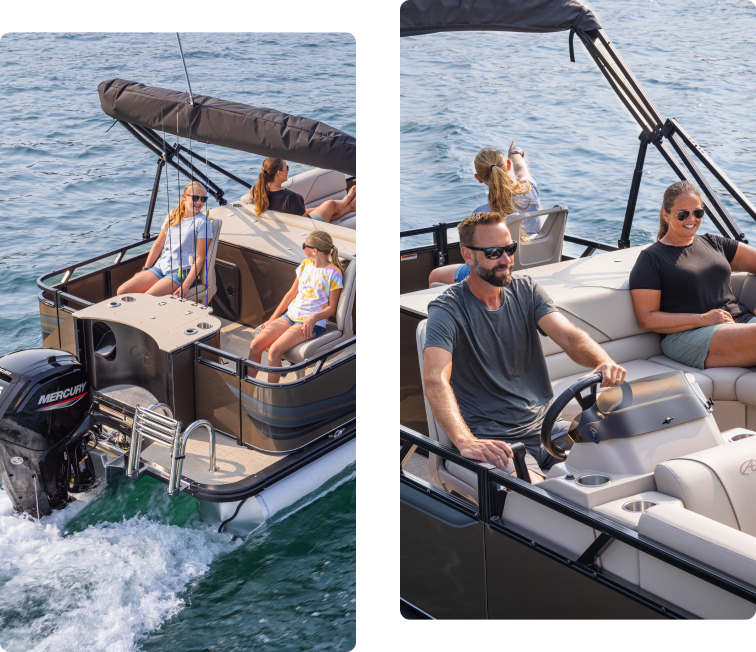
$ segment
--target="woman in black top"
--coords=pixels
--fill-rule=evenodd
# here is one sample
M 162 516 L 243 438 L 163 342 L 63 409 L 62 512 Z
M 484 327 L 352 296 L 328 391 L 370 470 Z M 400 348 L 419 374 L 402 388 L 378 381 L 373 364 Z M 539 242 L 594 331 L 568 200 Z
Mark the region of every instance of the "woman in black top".
M 641 253 L 630 275 L 630 287 L 636 316 L 640 327 L 663 334 L 661 345 L 666 356 L 698 369 L 726 366 L 756 366 L 756 320 L 753 313 L 737 299 L 731 288 L 730 274 L 739 271 L 756 272 L 756 250 L 734 240 L 711 234 L 697 235 L 704 212 L 700 191 L 688 181 L 680 181 L 666 189 L 660 215 L 660 227 L 656 242 Z
M 270 157 L 265 159 L 256 185 L 250 189 L 250 194 L 255 206 L 255 214 L 259 215 L 265 211 L 270 210 L 308 217 L 316 221 L 330 222 L 350 212 L 356 211 L 356 184 L 352 187 L 344 198 L 339 200 L 327 200 L 317 207 L 306 209 L 302 195 L 281 187 L 288 179 L 289 167 L 283 159 Z

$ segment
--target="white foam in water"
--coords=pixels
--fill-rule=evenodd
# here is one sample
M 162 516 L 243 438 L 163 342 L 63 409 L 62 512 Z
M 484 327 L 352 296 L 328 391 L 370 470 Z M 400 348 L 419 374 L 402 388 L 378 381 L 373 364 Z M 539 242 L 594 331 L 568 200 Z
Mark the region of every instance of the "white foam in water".
M 219 535 L 210 528 L 196 529 L 167 525 L 139 516 L 117 523 L 98 524 L 64 537 L 65 524 L 86 506 L 79 501 L 37 523 L 34 518 L 14 516 L 9 496 L 0 489 L 0 652 L 45 652 L 55 650 L 129 652 L 136 649 L 139 640 L 182 609 L 184 603 L 179 594 L 196 578 L 205 572 L 215 557 L 241 543 L 231 543 L 228 535 Z

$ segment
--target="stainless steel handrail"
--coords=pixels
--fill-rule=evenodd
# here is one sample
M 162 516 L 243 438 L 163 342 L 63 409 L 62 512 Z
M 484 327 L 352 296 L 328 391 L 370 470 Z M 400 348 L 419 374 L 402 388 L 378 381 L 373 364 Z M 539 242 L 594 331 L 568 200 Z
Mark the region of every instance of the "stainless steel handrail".
M 132 438 L 127 471 L 127 475 L 132 478 L 138 477 L 138 468 L 142 447 L 142 439 L 146 437 L 171 449 L 171 465 L 168 490 L 168 494 L 174 496 L 178 494 L 186 447 L 190 435 L 198 428 L 203 427 L 209 431 L 209 443 L 210 471 L 214 473 L 217 469 L 215 444 L 216 440 L 214 428 L 211 423 L 205 420 L 200 420 L 193 423 L 182 433 L 182 426 L 181 422 L 174 420 L 169 407 L 159 403 L 147 408 L 137 407 L 132 432 Z M 167 417 L 156 413 L 155 409 L 163 409 L 171 416 Z

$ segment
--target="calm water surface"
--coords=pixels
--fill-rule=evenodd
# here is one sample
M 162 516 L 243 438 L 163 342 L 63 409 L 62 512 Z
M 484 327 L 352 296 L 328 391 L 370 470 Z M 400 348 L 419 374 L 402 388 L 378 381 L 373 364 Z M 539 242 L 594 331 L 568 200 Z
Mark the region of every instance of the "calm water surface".
M 8 652 L 59 650 L 95 651 L 166 650 L 351 650 L 355 643 L 355 476 L 354 467 L 243 542 L 215 533 L 198 519 L 194 498 L 168 499 L 164 485 L 146 477 L 135 483 L 121 482 L 38 523 L 13 516 L 8 496 L 0 488 L 0 648 Z M 116 77 L 179 90 L 187 89 L 174 34 L 98 34 L 8 35 L 0 38 L 0 80 L 4 100 L 0 108 L 0 151 L 5 191 L 0 198 L 0 296 L 0 354 L 41 344 L 36 279 L 43 273 L 141 239 L 157 159 L 119 125 L 106 132 L 112 121 L 100 110 L 97 84 Z M 307 116 L 355 135 L 355 42 L 346 34 L 185 34 L 182 41 L 193 92 Z M 209 158 L 245 180 L 255 181 L 262 157 L 210 147 Z M 178 184 L 175 172 L 162 185 L 155 216 L 167 212 L 166 182 L 175 201 Z M 212 174 L 230 199 L 246 192 L 244 187 Z M 292 175 L 309 168 L 290 162 Z
M 513 139 L 526 150 L 526 159 L 541 191 L 542 207 L 565 203 L 570 210 L 566 232 L 615 245 L 620 235 L 641 132 L 579 41 L 575 40 L 576 63 L 569 62 L 568 33 L 530 34 L 477 32 L 436 34 L 401 39 L 401 227 L 405 229 L 459 220 L 486 200 L 486 188 L 473 178 L 472 160 L 484 145 L 506 149 Z M 582 3 L 589 7 L 664 117 L 675 117 L 752 202 L 756 204 L 756 111 L 756 8 L 750 0 L 594 0 Z M 652 146 L 647 156 L 631 237 L 633 245 L 651 242 L 656 233 L 663 189 L 678 179 Z M 733 199 L 723 201 L 752 243 L 756 243 L 756 224 Z M 718 232 L 706 218 L 702 230 Z M 566 243 L 565 252 L 581 251 Z M 402 244 L 418 244 L 417 238 Z

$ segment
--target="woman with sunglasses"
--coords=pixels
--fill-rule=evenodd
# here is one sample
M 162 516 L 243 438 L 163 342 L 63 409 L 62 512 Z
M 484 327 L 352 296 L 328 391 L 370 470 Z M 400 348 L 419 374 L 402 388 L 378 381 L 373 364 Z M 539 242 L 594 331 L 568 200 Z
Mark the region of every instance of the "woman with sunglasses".
M 736 298 L 731 286 L 731 273 L 738 271 L 756 272 L 756 250 L 734 240 L 711 234 L 697 235 L 704 213 L 700 191 L 689 181 L 679 181 L 666 189 L 660 214 L 660 226 L 656 243 L 642 251 L 633 268 L 629 281 L 636 317 L 641 328 L 661 333 L 661 349 L 669 358 L 698 369 L 726 366 L 756 366 L 756 320 L 753 313 Z
M 269 347 L 268 366 L 281 366 L 281 357 L 284 352 L 305 341 L 318 337 L 324 333 L 327 320 L 336 313 L 343 280 L 344 269 L 330 235 L 323 231 L 314 231 L 307 236 L 303 248 L 306 257 L 296 270 L 296 280 L 268 321 L 261 325 L 259 333 L 252 342 L 248 358 L 254 362 L 260 363 L 263 352 Z M 268 374 L 268 382 L 278 383 L 280 376 L 276 374 Z M 251 377 L 256 377 L 257 371 L 249 371 Z
M 317 221 L 330 222 L 339 218 L 348 213 L 356 211 L 356 184 L 349 190 L 344 198 L 337 200 L 327 200 L 317 207 L 309 209 L 305 208 L 303 197 L 297 193 L 281 186 L 288 180 L 289 165 L 282 159 L 270 157 L 264 160 L 256 185 L 250 189 L 250 196 L 255 206 L 255 214 L 259 215 L 268 210 L 308 217 Z
M 207 200 L 206 190 L 203 185 L 197 182 L 190 182 L 184 189 L 177 207 L 171 211 L 149 253 L 145 265 L 142 270 L 118 288 L 118 294 L 135 293 L 143 293 L 158 296 L 173 294 L 183 297 L 188 297 L 203 266 L 208 245 L 212 237 L 212 227 L 208 219 L 201 211 Z

